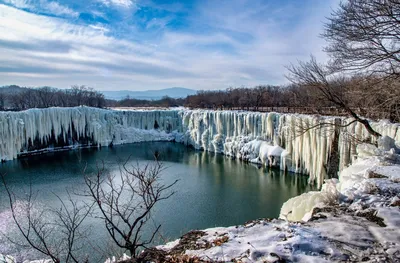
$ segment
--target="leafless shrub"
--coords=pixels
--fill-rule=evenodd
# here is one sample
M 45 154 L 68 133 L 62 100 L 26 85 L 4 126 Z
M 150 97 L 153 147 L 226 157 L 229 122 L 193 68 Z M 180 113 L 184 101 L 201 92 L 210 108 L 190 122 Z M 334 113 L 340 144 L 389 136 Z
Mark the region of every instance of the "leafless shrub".
M 175 185 L 177 181 L 167 184 L 160 183 L 160 176 L 164 168 L 161 162 L 156 161 L 154 164 L 147 164 L 142 167 L 138 165 L 128 167 L 127 163 L 124 164 L 118 175 L 106 173 L 104 166 L 98 170 L 97 174 L 92 177 L 86 176 L 85 181 L 87 188 L 85 195 L 91 198 L 96 205 L 100 212 L 98 217 L 104 221 L 108 234 L 118 247 L 128 250 L 132 257 L 137 257 L 140 248 L 144 248 L 152 243 L 154 238 L 162 225 L 157 225 L 155 229 L 148 238 L 143 236 L 143 229 L 149 222 L 151 218 L 151 214 L 156 204 L 172 196 L 174 192 L 170 191 L 171 187 Z
M 55 263 L 64 262 L 86 262 L 87 258 L 82 258 L 79 254 L 79 243 L 86 237 L 86 233 L 80 229 L 82 223 L 91 211 L 92 207 L 77 201 L 72 198 L 68 191 L 67 194 L 67 200 L 63 200 L 57 194 L 56 196 L 62 204 L 58 209 L 54 209 L 46 207 L 40 207 L 35 201 L 35 194 L 32 189 L 31 183 L 28 192 L 24 198 L 17 197 L 6 182 L 6 176 L 1 173 L 0 178 L 8 197 L 8 201 L 11 212 L 11 215 L 19 234 L 22 236 L 22 240 L 7 236 L 7 239 L 12 243 L 21 247 L 29 247 L 49 258 Z

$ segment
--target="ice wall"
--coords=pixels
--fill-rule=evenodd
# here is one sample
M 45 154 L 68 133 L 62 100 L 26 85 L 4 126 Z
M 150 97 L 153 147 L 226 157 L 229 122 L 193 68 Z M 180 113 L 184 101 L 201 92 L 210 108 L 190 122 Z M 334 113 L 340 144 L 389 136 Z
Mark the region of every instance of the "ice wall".
M 355 147 L 361 141 L 374 141 L 360 123 L 351 123 L 352 120 L 343 118 L 314 116 L 297 114 L 288 114 L 230 111 L 187 110 L 181 112 L 183 126 L 186 130 L 184 142 L 196 148 L 213 152 L 218 152 L 241 159 L 266 165 L 274 166 L 278 165 L 283 170 L 309 174 L 310 182 L 316 182 L 320 187 L 326 178 L 329 167 L 328 163 L 333 162 L 340 170 L 350 164 L 356 154 Z M 383 121 L 372 124 L 373 128 L 383 135 L 388 135 L 400 143 L 400 129 L 398 124 L 392 124 Z
M 317 129 L 312 128 L 323 122 L 327 124 L 334 124 L 334 118 L 321 118 L 313 116 L 284 114 L 228 111 L 213 111 L 198 110 L 181 112 L 184 127 L 188 127 L 184 142 L 198 149 L 222 153 L 245 160 L 273 166 L 277 165 L 283 169 L 301 173 L 309 173 L 311 182 L 316 180 L 318 184 L 322 184 L 322 180 L 327 175 L 324 166 L 327 162 L 334 137 L 335 128 L 330 125 L 324 125 Z
M 340 159 L 340 170 L 341 170 L 353 162 L 357 155 L 357 145 L 364 142 L 368 142 L 377 143 L 376 139 L 375 137 L 371 137 L 367 130 L 363 126 L 361 123 L 355 122 L 351 119 L 343 119 L 342 124 L 343 128 L 341 128 L 340 139 L 339 143 Z M 394 139 L 397 144 L 400 145 L 400 124 L 393 124 L 385 120 L 378 122 L 371 122 L 372 128 L 383 136 L 387 136 Z
M 175 139 L 173 135 L 172 131 L 181 131 L 181 122 L 177 111 L 172 111 L 168 110 L 164 111 L 115 111 L 85 107 L 77 107 L 73 108 L 65 108 L 31 109 L 26 111 L 16 112 L 0 112 L 0 160 L 10 160 L 17 157 L 18 154 L 29 151 L 34 151 L 46 148 L 60 147 L 70 145 L 79 145 L 84 144 L 102 146 L 108 146 L 111 144 L 118 144 L 142 141 L 171 140 Z
M 76 145 L 91 145 L 102 146 L 143 141 L 175 140 L 202 150 L 222 153 L 233 157 L 268 166 L 277 166 L 284 170 L 309 174 L 311 183 L 315 181 L 320 187 L 326 177 L 332 159 L 337 159 L 336 167 L 344 168 L 354 159 L 356 146 L 359 141 L 374 141 L 361 125 L 342 118 L 289 114 L 230 111 L 184 110 L 117 111 L 83 107 L 68 108 L 33 109 L 20 112 L 0 112 L 0 160 L 9 160 L 17 157 L 20 153 L 48 148 Z M 371 123 L 378 132 L 400 141 L 399 125 L 385 122 Z

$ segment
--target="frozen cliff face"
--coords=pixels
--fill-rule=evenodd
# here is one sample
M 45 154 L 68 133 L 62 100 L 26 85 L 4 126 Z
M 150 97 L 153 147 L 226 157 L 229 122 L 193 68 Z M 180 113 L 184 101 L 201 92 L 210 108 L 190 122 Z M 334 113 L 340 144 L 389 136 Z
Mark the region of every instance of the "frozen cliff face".
M 108 110 L 85 107 L 69 108 L 32 109 L 20 112 L 0 112 L 0 160 L 9 160 L 17 157 L 20 153 L 49 148 L 76 145 L 88 145 L 103 146 L 144 141 L 177 141 L 201 150 L 221 153 L 244 160 L 268 166 L 276 166 L 284 170 L 309 174 L 310 182 L 316 182 L 320 187 L 327 176 L 329 159 L 336 158 L 341 170 L 352 162 L 356 153 L 356 147 L 359 141 L 374 141 L 360 123 L 351 123 L 351 120 L 332 117 L 323 117 L 304 115 L 231 111 L 189 110 L 174 110 L 122 111 Z M 371 125 L 383 135 L 389 136 L 399 143 L 400 135 L 399 126 L 382 121 Z
M 185 142 L 195 148 L 215 152 L 220 152 L 241 159 L 272 166 L 279 166 L 284 170 L 288 170 L 299 173 L 308 173 L 311 181 L 316 181 L 320 186 L 326 175 L 326 170 L 324 166 L 328 160 L 334 137 L 334 128 L 331 124 L 335 122 L 334 118 L 321 118 L 303 115 L 293 115 L 273 113 L 240 112 L 232 111 L 213 111 L 197 110 L 195 111 L 185 111 L 181 113 L 183 122 L 183 126 L 187 128 Z M 319 127 L 321 121 L 327 124 Z
M 48 148 L 79 144 L 85 144 L 101 146 L 107 146 L 111 144 L 118 144 L 142 141 L 173 140 L 175 139 L 173 131 L 181 131 L 181 122 L 177 111 L 126 111 L 128 112 L 106 110 L 84 107 L 77 107 L 75 108 L 62 108 L 34 109 L 18 112 L 0 112 L 0 160 L 7 160 L 16 158 L 18 154 L 22 152 L 39 150 L 44 148 Z
M 338 170 L 342 170 L 355 159 L 357 145 L 363 141 L 369 141 L 375 143 L 375 139 L 371 137 L 362 124 L 355 122 L 351 119 L 292 114 L 229 111 L 187 110 L 180 112 L 183 129 L 186 129 L 183 142 L 196 148 L 213 152 L 218 152 L 244 160 L 272 166 L 279 166 L 283 170 L 309 174 L 310 182 L 316 182 L 320 187 L 327 178 L 328 162 L 337 157 Z M 385 121 L 370 123 L 375 130 L 394 139 L 395 141 L 400 142 L 400 129 L 398 124 L 391 124 Z
M 400 160 L 399 149 L 396 145 L 395 140 L 386 135 L 378 139 L 378 147 L 371 144 L 358 144 L 356 148 L 356 159 L 351 165 L 340 171 L 339 179 L 332 179 L 326 180 L 322 187 L 321 191 L 308 192 L 290 199 L 281 206 L 280 218 L 292 221 L 306 221 L 310 219 L 313 208 L 327 206 L 343 201 L 351 204 L 352 209 L 359 210 L 363 207 L 378 208 L 388 205 L 391 201 L 392 197 L 395 198 L 400 194 Z M 394 208 L 398 213 L 398 208 Z

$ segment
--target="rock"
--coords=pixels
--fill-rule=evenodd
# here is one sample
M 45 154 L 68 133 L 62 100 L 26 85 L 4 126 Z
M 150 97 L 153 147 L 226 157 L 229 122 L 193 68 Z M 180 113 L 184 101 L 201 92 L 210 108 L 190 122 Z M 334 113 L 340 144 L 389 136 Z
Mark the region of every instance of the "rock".
M 388 178 L 387 176 L 377 173 L 374 171 L 368 170 L 366 176 L 368 178 Z
M 394 197 L 393 197 L 391 201 L 390 206 L 395 206 L 400 207 L 400 198 L 396 196 Z

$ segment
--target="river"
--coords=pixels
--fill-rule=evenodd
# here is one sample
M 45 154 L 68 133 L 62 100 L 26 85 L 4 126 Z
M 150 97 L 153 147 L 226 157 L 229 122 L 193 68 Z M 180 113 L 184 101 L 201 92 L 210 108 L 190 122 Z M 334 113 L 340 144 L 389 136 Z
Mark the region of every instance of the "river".
M 156 244 L 175 239 L 191 229 L 202 229 L 217 226 L 227 226 L 240 224 L 253 219 L 278 216 L 282 204 L 290 198 L 312 189 L 307 183 L 307 177 L 283 172 L 277 169 L 261 168 L 255 165 L 242 162 L 219 154 L 197 151 L 181 144 L 165 142 L 148 142 L 115 146 L 110 148 L 104 147 L 100 149 L 94 148 L 52 153 L 22 158 L 0 164 L 0 172 L 6 174 L 7 183 L 17 194 L 18 198 L 22 198 L 31 185 L 36 197 L 35 202 L 43 207 L 60 207 L 56 195 L 66 200 L 66 188 L 73 192 L 78 192 L 84 190 L 83 169 L 88 174 L 95 172 L 97 166 L 103 165 L 113 173 L 118 173 L 118 164 L 128 159 L 131 164 L 143 165 L 154 160 L 155 152 L 166 168 L 161 176 L 165 183 L 179 180 L 173 189 L 176 193 L 170 198 L 160 203 L 155 209 L 149 230 L 158 223 L 162 225 L 160 235 L 156 239 Z M 99 262 L 109 255 L 122 253 L 114 249 L 101 220 L 88 217 L 83 226 L 89 230 L 82 252 Z M 0 231 L 9 236 L 17 236 L 11 222 L 10 211 L 3 186 L 0 190 Z M 13 255 L 21 259 L 37 259 L 42 256 L 27 249 L 12 245 L 4 236 L 0 238 L 0 253 Z

